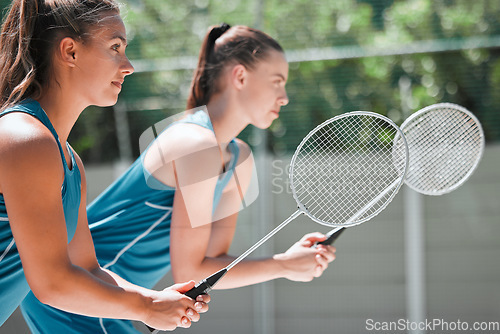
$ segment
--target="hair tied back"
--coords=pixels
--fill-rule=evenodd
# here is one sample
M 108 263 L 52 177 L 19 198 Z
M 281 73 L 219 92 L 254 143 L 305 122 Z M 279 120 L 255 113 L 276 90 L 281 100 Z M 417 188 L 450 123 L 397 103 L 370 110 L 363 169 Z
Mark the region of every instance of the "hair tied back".
M 221 23 L 220 25 L 215 27 L 210 31 L 209 38 L 211 44 L 215 44 L 215 41 L 228 30 L 232 27 L 229 24 L 225 23 Z

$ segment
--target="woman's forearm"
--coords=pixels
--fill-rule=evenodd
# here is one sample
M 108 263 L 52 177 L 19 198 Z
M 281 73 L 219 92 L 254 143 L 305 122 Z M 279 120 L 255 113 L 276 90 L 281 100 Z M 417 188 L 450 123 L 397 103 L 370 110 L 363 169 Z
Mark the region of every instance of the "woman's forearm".
M 94 317 L 117 318 L 144 321 L 150 304 L 152 303 L 154 291 L 147 290 L 133 285 L 114 275 L 101 271 L 96 275 L 77 266 L 72 265 L 64 270 L 60 269 L 55 271 L 50 281 L 45 284 L 36 284 L 33 290 L 38 299 L 42 302 L 65 311 Z
M 214 289 L 228 289 L 246 286 L 261 283 L 286 276 L 286 269 L 278 258 L 264 258 L 262 259 L 245 259 L 232 268 L 217 284 Z M 172 268 L 173 276 L 176 282 L 185 280 L 190 277 L 196 281 L 199 281 L 224 268 L 236 258 L 228 255 L 224 255 L 214 258 L 206 257 L 201 264 L 188 270 L 185 268 Z
M 297 242 L 284 253 L 276 254 L 269 258 L 261 259 L 245 259 L 240 262 L 229 270 L 226 275 L 222 278 L 214 288 L 221 289 L 227 289 L 245 286 L 260 283 L 279 278 L 284 278 L 295 281 L 309 281 L 316 277 L 319 277 L 329 264 L 335 257 L 335 249 L 330 246 L 325 246 L 311 247 L 315 242 L 324 240 L 324 235 L 316 233 L 309 233 Z M 226 267 L 236 258 L 224 254 L 216 257 L 205 257 L 199 264 L 172 268 L 173 274 L 175 280 L 183 280 L 189 277 L 196 280 L 200 280 Z M 181 263 L 179 260 L 175 263 Z
M 124 279 L 117 274 L 107 269 L 101 268 L 103 267 L 99 267 L 91 271 L 92 274 L 102 280 L 113 285 L 115 285 L 127 291 L 139 293 L 143 295 L 148 296 L 152 291 L 148 289 L 132 283 Z

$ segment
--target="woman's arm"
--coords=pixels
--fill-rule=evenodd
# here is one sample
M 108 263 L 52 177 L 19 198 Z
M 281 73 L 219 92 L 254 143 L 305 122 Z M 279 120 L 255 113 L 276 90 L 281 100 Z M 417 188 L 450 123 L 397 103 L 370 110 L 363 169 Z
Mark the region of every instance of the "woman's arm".
M 12 232 L 19 252 L 28 284 L 39 300 L 50 305 L 67 311 L 86 315 L 113 318 L 124 318 L 142 321 L 153 327 L 163 329 L 172 329 L 178 326 L 185 326 L 181 321 L 185 315 L 186 309 L 195 307 L 193 301 L 179 293 L 168 291 L 159 292 L 121 287 L 98 278 L 92 272 L 74 264 L 71 257 L 80 258 L 89 269 L 96 266 L 91 258 L 84 259 L 82 254 L 90 251 L 91 245 L 80 253 L 76 251 L 69 255 L 65 220 L 61 198 L 61 187 L 63 180 L 63 173 L 60 154 L 55 141 L 50 132 L 29 116 L 15 116 L 25 118 L 23 126 L 15 128 L 5 127 L 11 133 L 5 133 L 0 140 L 0 188 L 4 196 Z M 84 218 L 79 220 L 76 240 L 89 240 L 89 235 L 82 236 L 86 223 Z M 84 203 L 79 212 L 84 211 Z M 89 253 L 95 258 L 93 250 Z M 81 198 L 84 202 L 85 192 Z
M 174 281 L 181 281 L 188 277 L 200 280 L 228 265 L 235 257 L 227 255 L 234 235 L 237 218 L 237 212 L 241 204 L 241 194 L 245 193 L 248 187 L 252 173 L 253 161 L 247 145 L 240 142 L 241 159 L 238 163 L 235 172 L 237 180 L 233 177 L 222 196 L 219 207 L 215 214 L 223 218 L 212 223 L 212 199 L 216 180 L 213 180 L 209 188 L 207 183 L 198 185 L 197 189 L 192 188 L 192 193 L 199 196 L 185 195 L 185 191 L 176 192 L 172 219 L 171 240 L 171 258 Z M 311 234 L 305 236 L 285 253 L 264 259 L 252 260 L 246 259 L 229 271 L 216 287 L 221 289 L 245 286 L 283 277 L 293 280 L 302 281 L 308 281 L 320 275 L 334 258 L 334 247 L 319 247 L 315 249 L 310 247 L 314 242 L 323 240 L 324 236 L 320 234 Z M 197 173 L 196 168 L 211 168 L 208 160 L 194 164 L 184 165 L 177 163 L 177 173 Z M 198 210 L 195 216 L 200 220 L 194 223 L 189 220 L 194 216 L 187 211 L 193 204 L 186 204 L 186 201 L 196 201 Z M 215 166 L 212 173 L 217 174 Z
M 79 212 L 79 220 L 76 233 L 69 245 L 69 253 L 72 263 L 81 267 L 89 272 L 96 277 L 110 284 L 115 285 L 127 291 L 147 296 L 154 292 L 156 292 L 130 283 L 111 271 L 100 267 L 96 258 L 93 242 L 88 225 L 85 200 L 86 196 L 86 181 L 84 167 L 78 155 L 74 152 L 75 157 L 82 176 L 82 199 Z M 173 326 L 179 321 L 176 317 L 177 308 L 184 308 L 184 303 L 178 303 L 179 293 L 183 293 L 192 288 L 192 282 L 177 284 L 164 290 L 161 299 L 169 300 L 172 304 L 169 310 L 173 314 L 170 315 L 163 312 L 160 316 L 170 320 Z M 210 301 L 210 296 L 202 296 L 197 303 L 194 304 L 194 311 L 184 315 L 180 322 L 184 325 L 189 325 L 190 321 L 199 321 L 199 314 L 196 312 L 206 312 L 208 308 L 206 304 Z

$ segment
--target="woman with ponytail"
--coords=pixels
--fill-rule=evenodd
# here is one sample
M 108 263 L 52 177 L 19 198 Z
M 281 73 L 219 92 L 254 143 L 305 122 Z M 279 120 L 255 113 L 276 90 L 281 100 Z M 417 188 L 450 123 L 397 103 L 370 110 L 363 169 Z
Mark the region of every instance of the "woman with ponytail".
M 228 265 L 234 258 L 228 254 L 235 230 L 239 209 L 250 185 L 253 168 L 252 156 L 248 145 L 235 137 L 249 124 L 266 129 L 279 115 L 280 108 L 288 103 L 285 85 L 288 75 L 288 66 L 283 50 L 276 41 L 263 32 L 243 26 L 230 27 L 224 24 L 210 28 L 203 41 L 197 66 L 192 81 L 186 114 L 165 128 L 125 173 L 120 177 L 89 205 L 87 213 L 99 263 L 104 267 L 119 274 L 137 285 L 152 288 L 171 268 L 174 281 L 179 282 L 191 279 L 200 280 Z M 257 260 L 244 260 L 232 269 L 217 285 L 217 289 L 235 288 L 279 278 L 297 281 L 308 281 L 320 276 L 334 258 L 334 248 L 330 246 L 309 247 L 326 236 L 315 232 L 305 236 L 284 253 Z M 23 312 L 34 333 L 76 333 L 69 327 L 77 324 L 79 329 L 86 328 L 86 323 L 101 323 L 108 333 L 137 333 L 130 324 L 120 320 L 106 319 L 92 319 L 55 311 L 40 303 L 31 293 L 22 304 Z M 155 135 L 162 129 L 152 128 Z M 84 333 L 95 333 L 90 329 Z
M 199 318 L 198 312 L 207 311 L 208 297 L 196 303 L 182 293 L 194 286 L 194 281 L 172 287 L 163 291 L 154 291 L 129 283 L 116 274 L 99 266 L 94 250 L 86 214 L 86 191 L 85 174 L 81 160 L 67 142 L 70 131 L 82 111 L 89 105 L 108 106 L 115 104 L 125 77 L 134 71 L 124 52 L 127 44 L 125 28 L 120 16 L 118 5 L 112 0 L 14 0 L 2 26 L 0 43 L 0 327 L 30 291 L 47 306 L 92 317 L 123 318 L 137 320 L 161 329 L 173 329 L 178 326 L 186 327 Z M 81 331 L 75 326 L 72 331 Z

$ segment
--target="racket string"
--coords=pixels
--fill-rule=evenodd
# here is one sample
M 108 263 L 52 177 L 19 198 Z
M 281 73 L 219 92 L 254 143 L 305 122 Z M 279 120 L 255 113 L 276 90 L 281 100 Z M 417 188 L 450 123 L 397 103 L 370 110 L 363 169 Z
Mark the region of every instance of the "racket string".
M 394 139 L 397 133 L 395 128 L 382 119 L 363 115 L 358 117 L 347 117 L 331 123 L 313 134 L 302 146 L 295 159 L 291 176 L 292 184 L 298 200 L 310 214 L 322 221 L 335 224 L 352 223 L 345 220 L 354 216 L 398 178 L 402 177 L 401 167 L 404 154 L 394 154 Z M 394 191 L 389 191 L 355 218 L 360 222 L 377 213 L 391 197 Z
M 410 122 L 403 125 L 403 130 L 407 138 L 410 151 L 410 166 L 406 183 L 415 189 L 427 193 L 440 193 L 457 187 L 477 162 L 482 143 L 482 132 L 478 124 L 465 112 L 456 108 L 439 107 L 429 109 Z

